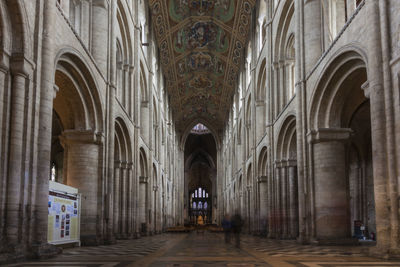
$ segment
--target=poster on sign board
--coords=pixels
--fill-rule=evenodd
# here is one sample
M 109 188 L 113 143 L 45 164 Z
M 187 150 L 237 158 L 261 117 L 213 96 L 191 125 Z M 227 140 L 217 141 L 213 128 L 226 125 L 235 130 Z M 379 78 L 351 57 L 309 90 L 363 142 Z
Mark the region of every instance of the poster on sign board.
M 79 194 L 75 193 L 62 192 L 58 190 L 53 190 L 50 186 L 48 204 L 48 242 L 52 244 L 58 244 L 74 242 L 80 242 L 80 217 L 80 202 Z M 52 185 L 58 189 L 62 188 L 69 189 L 70 187 L 53 182 Z

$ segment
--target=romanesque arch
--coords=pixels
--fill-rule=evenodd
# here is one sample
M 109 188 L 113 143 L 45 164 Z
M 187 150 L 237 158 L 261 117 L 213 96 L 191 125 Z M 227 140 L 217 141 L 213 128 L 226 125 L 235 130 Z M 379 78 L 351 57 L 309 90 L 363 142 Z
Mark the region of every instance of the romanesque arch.
M 278 26 L 276 32 L 276 36 L 274 46 L 274 79 L 276 79 L 275 98 L 274 97 L 275 105 L 275 116 L 280 113 L 293 95 L 294 93 L 294 64 L 295 66 L 294 57 L 294 29 L 295 31 L 294 22 L 294 0 L 287 0 L 283 1 L 283 5 L 279 5 L 278 12 L 280 15 Z
M 131 135 L 124 121 L 120 116 L 115 121 L 114 162 L 114 187 L 113 191 L 114 197 L 113 208 L 114 218 L 114 234 L 119 238 L 125 238 L 133 234 L 132 224 L 133 220 L 132 208 L 133 202 L 133 186 L 134 188 L 132 170 L 133 162 L 132 155 L 133 157 L 132 148 Z
M 310 122 L 311 130 L 309 138 L 313 153 L 313 172 L 315 192 L 315 215 L 316 239 L 325 240 L 331 238 L 349 238 L 358 234 L 352 230 L 355 221 L 359 221 L 367 227 L 368 231 L 376 233 L 372 151 L 371 132 L 371 120 L 369 95 L 368 90 L 366 62 L 362 52 L 347 48 L 332 59 L 321 77 L 317 87 L 313 94 L 310 110 Z
M 147 215 L 147 210 L 149 207 L 148 201 L 149 195 L 148 197 L 149 192 L 148 163 L 147 156 L 144 148 L 140 148 L 139 153 L 139 191 L 138 218 L 140 226 L 140 234 L 145 235 L 147 234 L 147 224 L 149 219 Z
M 98 217 L 101 213 L 100 209 L 101 205 L 98 201 L 98 196 L 100 189 L 101 174 L 99 171 L 99 167 L 103 159 L 102 158 L 103 141 L 101 132 L 103 131 L 103 116 L 102 106 L 96 84 L 89 69 L 82 58 L 75 51 L 61 51 L 56 58 L 55 85 L 55 94 L 53 102 L 53 129 L 58 124 L 59 130 L 58 135 L 53 135 L 52 150 L 56 147 L 58 149 L 63 148 L 63 160 L 57 159 L 58 162 L 62 162 L 62 166 L 53 165 L 56 159 L 51 159 L 52 168 L 62 168 L 62 177 L 56 177 L 57 181 L 69 185 L 78 189 L 82 196 L 81 229 L 81 238 L 83 243 L 92 244 L 97 244 L 101 234 L 97 232 L 98 226 Z M 58 169 L 55 173 L 60 173 Z
M 295 239 L 298 235 L 298 194 L 297 171 L 297 164 L 296 119 L 294 115 L 290 115 L 285 118 L 279 132 L 276 149 L 275 180 L 277 199 L 274 208 L 276 210 L 277 218 L 279 225 L 276 225 L 277 231 L 276 235 L 281 235 L 282 238 L 290 238 Z

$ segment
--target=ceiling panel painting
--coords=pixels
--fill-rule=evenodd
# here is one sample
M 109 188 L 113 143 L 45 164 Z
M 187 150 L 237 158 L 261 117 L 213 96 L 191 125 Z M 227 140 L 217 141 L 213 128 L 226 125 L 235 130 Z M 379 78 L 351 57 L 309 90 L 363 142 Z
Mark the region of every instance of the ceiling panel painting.
M 251 14 L 255 0 L 150 0 L 150 7 L 162 64 L 162 69 L 166 78 L 167 90 L 170 95 L 174 118 L 177 130 L 182 132 L 196 120 L 206 121 L 213 129 L 222 130 L 228 115 L 232 97 L 235 91 L 239 69 L 243 56 L 243 50 L 247 41 L 251 18 Z

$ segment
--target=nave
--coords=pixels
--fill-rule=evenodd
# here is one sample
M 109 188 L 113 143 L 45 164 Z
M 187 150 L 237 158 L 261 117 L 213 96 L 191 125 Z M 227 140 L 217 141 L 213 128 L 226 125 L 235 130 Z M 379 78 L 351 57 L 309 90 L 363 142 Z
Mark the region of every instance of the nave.
M 359 246 L 323 246 L 301 245 L 293 240 L 275 240 L 246 235 L 241 235 L 241 248 L 236 248 L 233 242 L 226 244 L 222 233 L 202 232 L 194 231 L 190 233 L 168 233 L 130 240 L 119 240 L 114 245 L 91 247 L 80 247 L 64 249 L 63 253 L 49 260 L 26 262 L 8 265 L 9 267 L 58 266 L 114 267 L 137 266 L 177 266 L 181 267 L 202 266 L 270 266 L 285 267 L 296 266 L 300 267 L 345 266 L 400 266 L 400 259 L 396 261 L 387 261 L 367 256 L 368 250 L 374 248 L 366 244 Z

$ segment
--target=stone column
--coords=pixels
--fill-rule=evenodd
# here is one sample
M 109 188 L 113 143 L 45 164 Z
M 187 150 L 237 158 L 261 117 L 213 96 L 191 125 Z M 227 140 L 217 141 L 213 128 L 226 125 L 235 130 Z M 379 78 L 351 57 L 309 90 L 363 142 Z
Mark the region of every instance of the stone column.
M 272 238 L 275 231 L 275 209 L 274 205 L 275 201 L 274 196 L 274 176 L 272 175 L 270 175 L 268 179 L 269 180 L 268 185 L 268 197 L 269 205 L 268 224 L 268 238 Z
M 139 226 L 139 230 L 141 233 L 142 229 L 142 224 L 145 223 L 146 225 L 147 221 L 147 216 L 146 211 L 147 207 L 147 191 L 148 181 L 148 177 L 140 176 L 139 179 Z M 143 233 L 141 234 L 145 234 L 147 233 Z
M 153 225 L 153 233 L 155 234 L 157 231 L 158 223 L 157 208 L 158 210 L 157 200 L 157 196 L 158 186 L 154 185 L 153 186 L 153 197 L 154 195 L 153 204 L 153 221 L 152 219 Z
M 267 218 L 268 214 L 268 190 L 267 185 L 268 177 L 266 176 L 259 176 L 257 180 L 257 181 L 259 185 L 259 207 L 260 213 L 259 211 L 260 224 L 259 222 L 260 228 L 260 234 L 265 234 L 268 230 L 267 228 L 270 223 Z
M 121 166 L 121 161 L 115 161 L 114 166 L 114 195 L 113 200 L 114 198 L 113 205 L 113 219 L 114 217 L 113 223 L 113 227 L 115 236 L 119 238 L 120 236 L 120 215 L 119 217 L 120 211 L 120 183 L 121 177 L 120 179 L 121 174 L 121 170 L 122 164 Z
M 298 195 L 297 172 L 297 162 L 294 160 L 289 160 L 288 163 L 288 178 L 289 212 L 289 237 L 295 239 L 298 235 Z
M 51 137 L 53 100 L 54 80 L 55 73 L 54 66 L 54 44 L 56 7 L 56 0 L 44 1 L 42 41 L 41 56 L 40 98 L 37 147 L 37 168 L 36 189 L 34 203 L 34 209 L 35 219 L 33 224 L 35 228 L 34 233 L 35 244 L 33 249 L 35 256 L 39 257 L 43 254 L 47 256 L 56 253 L 55 249 L 51 254 L 47 242 L 47 228 L 42 225 L 48 225 L 48 201 L 49 181 L 50 169 Z
M 5 208 L 7 193 L 6 194 L 7 184 L 7 169 L 6 162 L 7 164 L 8 147 L 7 142 L 3 142 L 3 140 L 8 140 L 9 128 L 2 126 L 0 132 L 0 195 L 0 218 L 6 218 L 5 214 L 6 212 Z M 0 61 L 0 90 L 2 90 L 2 93 L 0 93 L 0 125 L 4 125 L 4 119 L 8 117 L 9 112 L 8 108 L 10 104 L 7 97 L 3 98 L 11 93 L 11 89 L 8 84 L 9 78 L 9 59 L 7 55 L 3 53 L 3 57 Z M 5 225 L 5 220 L 1 219 L 0 222 L 0 233 L 5 233 L 3 232 Z
M 282 178 L 281 177 L 281 168 L 280 161 L 276 161 L 275 164 L 275 236 L 276 238 L 280 238 L 282 234 L 282 216 L 281 187 L 281 183 Z
M 273 74 L 274 84 L 272 92 L 273 94 L 273 100 L 274 109 L 273 107 L 274 114 L 272 114 L 272 118 L 276 118 L 279 113 L 280 109 L 279 98 L 280 100 L 279 79 L 279 64 L 278 62 L 274 62 L 272 68 L 273 66 Z
M 322 39 L 322 29 L 321 25 L 323 25 L 322 14 L 321 9 L 322 0 L 307 0 L 304 4 L 304 35 L 305 57 L 305 69 L 306 73 L 310 72 L 322 54 L 323 50 Z
M 91 19 L 90 12 L 90 4 L 88 0 L 81 0 L 81 14 L 82 14 L 81 18 L 80 37 L 83 42 L 87 48 L 89 48 L 90 36 L 89 25 L 91 25 L 90 17 Z
M 103 142 L 101 135 L 91 130 L 82 131 L 78 130 L 66 130 L 62 136 L 62 141 L 68 148 L 68 165 L 67 184 L 73 187 L 77 188 L 82 197 L 81 208 L 81 241 L 83 245 L 99 245 L 101 238 L 101 232 L 98 226 L 100 222 L 99 203 L 99 175 L 99 156 L 100 146 Z
M 92 29 L 92 37 L 91 52 L 102 74 L 106 76 L 107 70 L 107 43 L 108 37 L 107 33 L 109 24 L 109 18 L 107 10 L 108 5 L 106 0 L 92 0 L 92 21 L 91 25 Z M 63 2 L 69 2 L 68 0 Z
M 283 109 L 286 103 L 286 89 L 287 91 L 285 84 L 285 62 L 284 60 L 280 60 L 279 63 L 279 104 L 279 111 L 280 113 Z
M 120 211 L 121 217 L 121 236 L 122 238 L 126 238 L 127 232 L 127 219 L 128 221 L 127 214 L 127 203 L 128 195 L 127 197 L 128 191 L 128 179 L 127 162 L 122 162 L 121 170 L 121 184 L 120 189 L 121 199 L 120 197 L 121 203 L 121 213 Z
M 132 176 L 133 170 L 133 163 L 129 161 L 127 168 L 128 189 L 127 192 L 128 192 L 127 209 L 128 214 L 127 215 L 127 220 L 128 226 L 127 231 L 128 235 L 130 238 L 134 237 L 135 222 L 134 217 L 134 204 L 137 200 L 134 199 L 134 191 L 133 186 L 134 188 L 133 181 L 133 174 Z
M 349 129 L 332 128 L 328 129 L 320 129 L 313 131 L 309 134 L 308 139 L 313 145 L 313 160 L 315 196 L 315 222 L 316 228 L 315 237 L 317 241 L 332 240 L 336 240 L 340 242 L 350 237 L 350 225 L 346 167 L 345 163 L 346 155 L 346 143 L 349 139 L 352 131 Z
M 29 85 L 29 77 L 33 71 L 33 66 L 28 60 L 21 56 L 13 56 L 11 62 L 12 81 L 11 100 L 10 133 L 8 163 L 8 170 L 6 206 L 6 233 L 7 241 L 10 246 L 16 246 L 21 240 L 22 229 L 20 229 L 23 207 L 23 194 L 21 194 L 21 188 L 25 174 L 22 173 L 22 166 L 24 158 L 24 132 L 26 96 Z M 48 187 L 46 191 L 41 193 L 48 193 Z
M 281 205 L 282 223 L 282 238 L 286 239 L 288 236 L 289 229 L 288 224 L 288 197 L 289 199 L 288 192 L 288 187 L 287 166 L 287 162 L 288 161 L 284 160 L 281 163 L 281 199 L 282 203 Z

